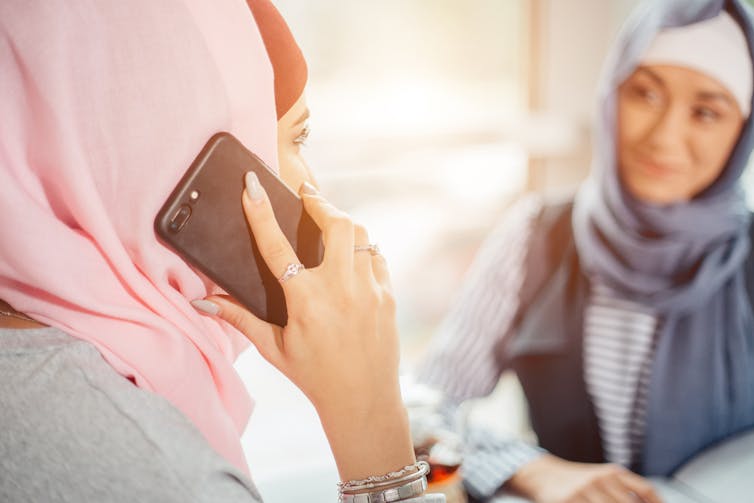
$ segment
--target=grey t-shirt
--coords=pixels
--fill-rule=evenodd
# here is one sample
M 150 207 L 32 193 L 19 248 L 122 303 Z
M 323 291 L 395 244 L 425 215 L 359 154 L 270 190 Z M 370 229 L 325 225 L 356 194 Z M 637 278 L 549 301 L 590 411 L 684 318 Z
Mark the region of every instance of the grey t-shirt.
M 115 372 L 92 345 L 52 328 L 19 330 L 0 329 L 0 502 L 148 502 L 262 502 L 250 479 L 217 454 L 185 416 L 159 395 L 140 389 Z

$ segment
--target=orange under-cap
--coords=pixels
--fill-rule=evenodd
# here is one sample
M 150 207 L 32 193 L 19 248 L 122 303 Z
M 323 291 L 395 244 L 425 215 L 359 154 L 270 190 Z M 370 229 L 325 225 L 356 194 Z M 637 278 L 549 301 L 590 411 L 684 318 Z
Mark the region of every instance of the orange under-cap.
M 246 0 L 256 21 L 273 68 L 275 97 L 277 117 L 279 119 L 290 109 L 303 93 L 308 73 L 305 59 L 285 20 L 270 0 Z

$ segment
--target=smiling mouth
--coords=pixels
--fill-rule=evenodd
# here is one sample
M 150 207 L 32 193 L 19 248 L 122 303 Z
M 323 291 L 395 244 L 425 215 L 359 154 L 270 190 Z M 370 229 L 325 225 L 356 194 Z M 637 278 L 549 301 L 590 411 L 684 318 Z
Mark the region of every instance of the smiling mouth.
M 683 169 L 676 163 L 659 162 L 653 159 L 640 156 L 636 156 L 635 161 L 642 172 L 655 177 L 667 178 L 677 176 L 683 173 Z

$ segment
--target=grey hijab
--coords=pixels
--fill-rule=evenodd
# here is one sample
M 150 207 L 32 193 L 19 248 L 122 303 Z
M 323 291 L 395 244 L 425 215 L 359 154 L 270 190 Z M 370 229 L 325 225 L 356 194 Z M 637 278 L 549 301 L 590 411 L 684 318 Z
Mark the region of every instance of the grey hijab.
M 691 201 L 663 207 L 645 204 L 630 196 L 621 186 L 616 167 L 616 91 L 621 82 L 635 70 L 636 63 L 661 28 L 691 24 L 717 15 L 726 8 L 741 26 L 752 50 L 754 40 L 750 9 L 739 0 L 660 0 L 643 4 L 629 21 L 608 61 L 602 78 L 592 173 L 576 197 L 573 214 L 573 231 L 581 267 L 591 275 L 595 275 L 626 297 L 653 306 L 660 314 L 662 325 L 653 364 L 645 443 L 640 471 L 651 474 L 666 474 L 698 450 L 736 431 L 754 426 L 754 322 L 744 266 L 750 253 L 749 226 L 750 218 L 740 181 L 754 143 L 754 132 L 750 116 L 720 178 Z

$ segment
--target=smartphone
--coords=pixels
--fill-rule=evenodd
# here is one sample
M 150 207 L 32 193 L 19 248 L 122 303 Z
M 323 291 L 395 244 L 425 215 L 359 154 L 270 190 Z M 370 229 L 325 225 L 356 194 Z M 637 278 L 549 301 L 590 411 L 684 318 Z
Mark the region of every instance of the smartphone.
M 220 132 L 211 137 L 181 179 L 156 216 L 154 226 L 159 238 L 189 263 L 198 269 L 258 317 L 281 326 L 287 324 L 287 312 L 284 295 L 277 277 L 285 271 L 270 271 L 260 254 L 242 208 L 241 195 L 245 187 L 244 178 L 247 171 L 254 171 L 267 193 L 279 225 L 301 262 L 308 268 L 321 264 L 324 250 L 320 230 L 304 209 L 300 198 L 262 161 L 228 132 Z

